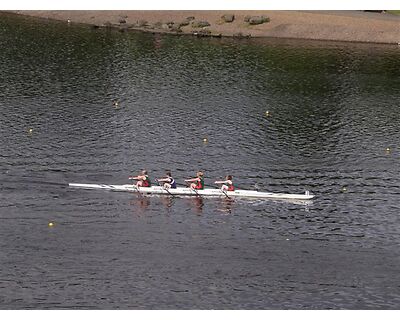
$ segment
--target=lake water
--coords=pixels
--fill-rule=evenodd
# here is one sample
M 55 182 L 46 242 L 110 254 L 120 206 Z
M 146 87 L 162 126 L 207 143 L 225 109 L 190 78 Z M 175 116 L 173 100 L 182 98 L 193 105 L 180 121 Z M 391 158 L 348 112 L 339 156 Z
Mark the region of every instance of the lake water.
M 0 309 L 398 309 L 400 305 L 400 168 L 399 164 L 400 118 L 400 49 L 394 46 L 295 41 L 212 39 L 99 30 L 1 14 L 0 23 Z M 275 192 L 302 193 L 308 190 L 317 196 L 311 205 L 271 201 L 153 197 L 142 197 L 136 194 L 70 189 L 68 182 L 124 184 L 142 168 L 147 168 L 152 179 L 162 176 L 165 169 L 171 169 L 178 183 L 204 169 L 207 185 L 227 174 L 233 174 L 237 187 Z M 118 109 L 112 105 L 118 99 Z

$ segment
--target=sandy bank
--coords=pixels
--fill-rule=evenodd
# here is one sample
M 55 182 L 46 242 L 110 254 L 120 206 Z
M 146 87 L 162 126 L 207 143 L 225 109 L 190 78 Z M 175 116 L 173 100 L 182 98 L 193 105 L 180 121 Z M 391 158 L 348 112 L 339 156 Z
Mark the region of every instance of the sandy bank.
M 189 33 L 200 32 L 211 35 L 234 36 L 268 37 L 325 40 L 400 44 L 400 17 L 382 13 L 378 13 L 343 11 L 315 11 L 311 12 L 297 11 L 260 11 L 11 11 L 15 13 L 43 18 L 95 25 L 100 27 L 109 26 L 120 28 L 124 30 L 135 29 L 156 32 Z M 178 25 L 189 17 L 194 17 L 196 21 L 206 21 L 211 25 L 203 28 L 194 28 L 191 24 L 184 26 Z M 270 17 L 270 22 L 257 25 L 251 25 L 243 20 L 248 16 L 262 16 Z M 220 17 L 225 14 L 234 14 L 235 18 L 233 22 L 224 22 Z

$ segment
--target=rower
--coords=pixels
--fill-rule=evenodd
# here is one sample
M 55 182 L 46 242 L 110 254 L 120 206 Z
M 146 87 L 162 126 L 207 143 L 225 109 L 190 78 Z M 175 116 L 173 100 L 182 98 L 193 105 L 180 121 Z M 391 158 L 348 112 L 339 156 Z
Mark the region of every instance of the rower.
M 223 191 L 233 191 L 235 190 L 232 179 L 234 178 L 230 175 L 227 175 L 224 181 L 215 181 L 216 184 L 222 184 L 221 189 Z
M 157 182 L 159 182 L 163 183 L 163 187 L 166 189 L 176 189 L 176 183 L 174 179 L 172 177 L 171 171 L 167 170 L 166 172 L 166 176 L 165 177 L 160 179 L 156 179 Z
M 204 174 L 202 171 L 198 171 L 197 173 L 197 177 L 192 179 L 188 179 L 184 181 L 187 182 L 194 182 L 190 184 L 190 188 L 192 189 L 203 190 L 204 188 Z
M 151 181 L 148 175 L 147 170 L 142 170 L 140 174 L 138 176 L 134 177 L 129 177 L 129 179 L 136 180 L 138 180 L 136 184 L 136 187 L 151 187 Z

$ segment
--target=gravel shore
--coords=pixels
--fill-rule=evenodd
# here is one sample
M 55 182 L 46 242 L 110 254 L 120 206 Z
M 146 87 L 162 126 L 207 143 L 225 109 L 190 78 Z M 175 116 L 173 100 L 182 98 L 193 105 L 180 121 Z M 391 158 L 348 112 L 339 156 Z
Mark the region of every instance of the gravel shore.
M 88 24 L 98 27 L 115 27 L 125 31 L 131 29 L 155 32 L 194 34 L 205 36 L 264 37 L 287 38 L 342 41 L 379 43 L 400 44 L 400 17 L 384 13 L 353 11 L 230 11 L 116 11 L 20 11 L 11 12 L 35 17 Z M 244 21 L 246 17 L 260 16 L 269 17 L 269 22 L 252 25 Z M 194 22 L 208 22 L 210 26 L 200 27 L 193 27 Z M 222 15 L 234 15 L 234 20 L 230 22 L 223 21 Z

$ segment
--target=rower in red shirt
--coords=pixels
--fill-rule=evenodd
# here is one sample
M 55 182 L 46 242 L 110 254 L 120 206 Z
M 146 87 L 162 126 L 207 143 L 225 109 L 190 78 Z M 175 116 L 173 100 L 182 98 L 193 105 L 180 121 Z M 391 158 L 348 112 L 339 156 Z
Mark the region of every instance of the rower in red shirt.
M 140 174 L 137 176 L 133 177 L 129 177 L 129 179 L 134 180 L 138 180 L 136 184 L 136 187 L 151 187 L 151 181 L 148 175 L 147 170 L 142 170 Z
M 184 181 L 187 182 L 194 182 L 190 184 L 190 188 L 199 190 L 203 190 L 204 188 L 204 174 L 202 171 L 198 171 L 197 173 L 197 177 L 192 179 L 188 179 Z
M 232 179 L 234 178 L 230 175 L 227 175 L 224 181 L 215 181 L 216 184 L 222 184 L 221 189 L 223 191 L 233 191 L 235 190 Z

